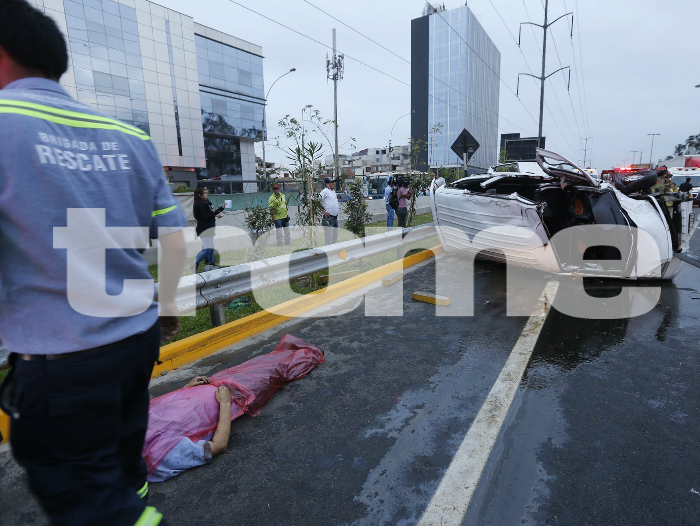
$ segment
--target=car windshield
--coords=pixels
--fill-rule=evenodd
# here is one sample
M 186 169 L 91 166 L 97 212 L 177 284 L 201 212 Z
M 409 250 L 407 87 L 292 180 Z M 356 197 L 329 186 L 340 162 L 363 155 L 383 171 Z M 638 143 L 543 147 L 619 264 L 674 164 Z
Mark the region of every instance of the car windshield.
M 700 186 L 700 176 L 693 176 L 677 175 L 672 177 L 672 181 L 677 185 L 679 185 L 686 182 L 686 179 L 689 178 L 692 185 L 696 187 Z

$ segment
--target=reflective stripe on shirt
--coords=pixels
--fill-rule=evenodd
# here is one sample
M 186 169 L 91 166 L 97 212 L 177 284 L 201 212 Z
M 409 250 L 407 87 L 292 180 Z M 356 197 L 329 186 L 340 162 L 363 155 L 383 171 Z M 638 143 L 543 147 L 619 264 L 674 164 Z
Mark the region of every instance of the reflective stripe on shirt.
M 154 217 L 165 214 L 172 211 L 177 209 L 179 207 L 176 205 L 174 205 L 167 208 L 162 209 L 158 210 L 152 212 L 152 217 Z
M 110 118 L 83 113 L 64 110 L 53 107 L 30 102 L 7 99 L 0 99 L 0 113 L 11 113 L 29 116 L 46 120 L 56 123 L 76 127 L 115 130 L 139 137 L 145 140 L 150 140 L 150 137 L 140 129 Z

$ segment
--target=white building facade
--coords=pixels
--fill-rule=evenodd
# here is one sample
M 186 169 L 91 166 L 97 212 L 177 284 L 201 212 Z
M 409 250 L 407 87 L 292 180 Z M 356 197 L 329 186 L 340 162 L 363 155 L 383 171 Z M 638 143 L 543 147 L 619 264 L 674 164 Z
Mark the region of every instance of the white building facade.
M 115 118 L 141 128 L 151 136 L 167 174 L 172 181 L 197 186 L 197 179 L 217 177 L 236 180 L 238 191 L 256 191 L 254 142 L 262 140 L 262 118 L 264 106 L 262 48 L 195 22 L 192 17 L 145 0 L 28 0 L 54 19 L 66 38 L 70 57 L 70 67 L 60 82 L 72 96 Z

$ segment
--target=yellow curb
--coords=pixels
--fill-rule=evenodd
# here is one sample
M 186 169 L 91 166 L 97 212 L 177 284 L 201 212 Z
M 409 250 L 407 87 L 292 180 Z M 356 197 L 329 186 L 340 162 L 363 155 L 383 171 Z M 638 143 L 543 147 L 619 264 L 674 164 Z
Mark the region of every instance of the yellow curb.
M 388 276 L 382 280 L 382 284 L 385 286 L 389 286 L 393 284 L 403 278 L 403 272 L 398 272 L 396 273 Z
M 442 246 L 438 245 L 403 259 L 395 261 L 323 289 L 286 302 L 274 307 L 274 311 L 265 310 L 218 327 L 214 328 L 167 345 L 161 348 L 160 359 L 162 363 L 155 366 L 152 377 L 157 377 L 164 371 L 168 371 L 186 365 L 260 333 L 266 330 L 360 289 L 391 274 L 424 261 L 442 252 Z
M 10 417 L 0 410 L 0 432 L 2 435 L 2 443 L 6 443 L 9 439 L 10 423 Z
M 450 304 L 450 299 L 449 297 L 437 295 L 419 291 L 417 291 L 412 294 L 412 299 L 419 301 L 436 305 L 446 306 Z
M 279 324 L 310 311 L 365 287 L 390 275 L 427 260 L 443 252 L 442 246 L 438 245 L 421 252 L 387 264 L 326 288 L 289 301 L 274 307 L 274 312 L 262 311 L 257 313 L 161 347 L 160 354 L 161 364 L 156 364 L 151 378 L 159 377 L 163 371 L 169 371 L 196 361 L 234 344 L 245 340 Z M 9 439 L 10 417 L 0 410 L 0 430 L 3 436 L 3 444 Z

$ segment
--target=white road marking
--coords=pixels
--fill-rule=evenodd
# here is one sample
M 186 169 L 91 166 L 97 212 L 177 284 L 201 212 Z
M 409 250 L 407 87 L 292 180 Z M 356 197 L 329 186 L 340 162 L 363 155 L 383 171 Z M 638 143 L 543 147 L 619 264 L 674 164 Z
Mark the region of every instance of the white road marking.
M 436 491 L 419 521 L 419 526 L 457 526 L 462 522 L 511 404 L 533 351 L 558 287 L 558 282 L 549 282 L 538 301 L 538 305 L 528 320 L 505 365 L 471 426 Z

